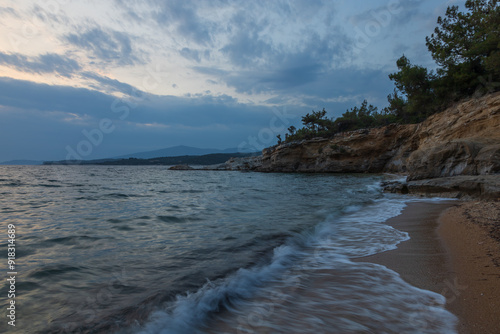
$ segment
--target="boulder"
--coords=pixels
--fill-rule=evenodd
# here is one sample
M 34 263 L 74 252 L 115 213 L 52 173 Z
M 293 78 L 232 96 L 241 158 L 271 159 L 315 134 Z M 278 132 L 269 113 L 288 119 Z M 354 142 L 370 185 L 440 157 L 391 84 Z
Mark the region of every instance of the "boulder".
M 172 166 L 168 169 L 171 170 L 194 170 L 194 168 L 193 168 L 188 165 L 174 165 L 176 166 Z

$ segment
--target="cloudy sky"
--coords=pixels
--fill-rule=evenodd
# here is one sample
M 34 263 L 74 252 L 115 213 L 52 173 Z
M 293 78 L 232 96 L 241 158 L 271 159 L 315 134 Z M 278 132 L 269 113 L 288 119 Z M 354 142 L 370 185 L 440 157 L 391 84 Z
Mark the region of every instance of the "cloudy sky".
M 432 34 L 438 16 L 444 14 L 447 6 L 458 5 L 462 8 L 465 1 L 439 0 L 299 0 L 295 1 L 165 0 L 128 0 L 90 1 L 46 0 L 28 1 L 0 0 L 0 162 L 15 159 L 48 160 L 70 158 L 94 159 L 181 145 L 216 148 L 238 147 L 243 150 L 258 150 L 276 143 L 276 135 L 285 133 L 290 125 L 300 126 L 300 115 L 326 107 L 329 117 L 336 117 L 365 99 L 380 108 L 386 106 L 386 97 L 394 88 L 387 75 L 395 70 L 395 61 L 404 53 L 414 63 L 433 68 L 433 63 L 425 46 L 425 36 Z

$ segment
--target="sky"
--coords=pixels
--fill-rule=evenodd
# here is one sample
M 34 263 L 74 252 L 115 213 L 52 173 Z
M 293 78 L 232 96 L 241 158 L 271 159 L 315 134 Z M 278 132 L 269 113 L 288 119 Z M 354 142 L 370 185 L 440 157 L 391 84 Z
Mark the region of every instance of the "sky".
M 278 133 L 282 138 L 290 125 L 301 127 L 301 117 L 312 110 L 326 109 L 329 117 L 334 118 L 365 100 L 381 109 L 387 105 L 387 96 L 395 88 L 388 75 L 396 71 L 396 60 L 404 54 L 414 63 L 433 69 L 435 65 L 425 45 L 425 37 L 430 35 L 436 26 L 437 17 L 444 14 L 448 6 L 457 5 L 463 10 L 465 0 L 301 0 L 291 1 L 237 0 L 183 1 L 161 0 L 111 0 L 101 1 L 39 0 L 31 1 L 0 0 L 0 161 L 19 159 L 46 160 L 104 158 L 180 145 L 208 148 L 237 148 L 241 151 L 256 151 L 275 144 Z

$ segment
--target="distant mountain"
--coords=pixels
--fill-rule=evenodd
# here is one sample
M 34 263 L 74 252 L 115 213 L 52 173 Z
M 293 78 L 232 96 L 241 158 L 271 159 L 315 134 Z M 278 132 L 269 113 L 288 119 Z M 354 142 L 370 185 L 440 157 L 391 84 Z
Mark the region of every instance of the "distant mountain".
M 42 165 L 43 163 L 43 161 L 28 160 L 12 160 L 10 161 L 0 162 L 0 165 Z
M 104 159 L 79 161 L 72 161 L 70 164 L 74 163 L 79 164 L 87 162 L 93 164 L 114 160 L 119 160 L 132 158 L 141 159 L 148 159 L 170 157 L 202 156 L 212 154 L 235 154 L 236 157 L 238 153 L 256 153 L 254 152 L 238 152 L 238 148 L 219 149 L 207 148 L 200 148 L 185 146 L 181 145 L 152 151 L 141 152 L 108 158 Z M 11 161 L 0 162 L 0 165 L 27 165 L 58 164 L 62 164 L 64 161 L 47 161 L 45 164 L 44 161 L 26 160 L 13 160 Z
M 118 159 L 81 160 L 80 161 L 72 160 L 50 161 L 45 161 L 43 165 L 177 165 L 181 164 L 198 165 L 208 165 L 221 164 L 227 161 L 231 158 L 240 158 L 258 155 L 260 153 L 256 152 L 257 153 L 219 153 L 204 155 L 177 156 L 171 157 L 160 157 L 145 159 L 134 158 Z
M 222 150 L 221 149 L 199 148 L 184 146 L 181 145 L 152 151 L 141 152 L 119 156 L 111 158 L 109 159 L 126 159 L 131 158 L 144 159 L 148 159 L 162 157 L 189 156 L 198 156 L 210 154 L 221 153 L 237 153 L 239 149 L 235 148 L 230 148 Z

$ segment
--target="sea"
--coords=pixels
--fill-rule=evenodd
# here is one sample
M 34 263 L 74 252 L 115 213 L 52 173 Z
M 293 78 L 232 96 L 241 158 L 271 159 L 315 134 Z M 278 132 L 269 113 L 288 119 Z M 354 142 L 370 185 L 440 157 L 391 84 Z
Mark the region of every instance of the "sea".
M 456 318 L 445 309 L 445 296 L 408 285 L 397 273 L 377 264 L 351 260 L 396 248 L 398 244 L 409 239 L 409 235 L 385 224 L 386 219 L 399 215 L 408 202 L 417 200 L 407 196 L 384 193 L 380 184 L 388 175 L 307 174 L 258 173 L 229 171 L 172 171 L 164 166 L 0 166 L 0 201 L 2 237 L 1 332 L 6 333 L 96 333 L 143 334 L 260 333 L 455 333 Z M 15 298 L 7 298 L 12 287 L 7 268 L 7 242 L 9 225 L 15 229 Z M 9 306 L 15 300 L 15 326 L 8 324 Z

